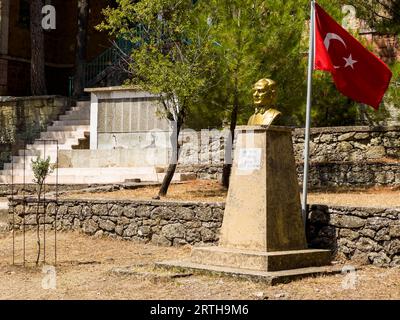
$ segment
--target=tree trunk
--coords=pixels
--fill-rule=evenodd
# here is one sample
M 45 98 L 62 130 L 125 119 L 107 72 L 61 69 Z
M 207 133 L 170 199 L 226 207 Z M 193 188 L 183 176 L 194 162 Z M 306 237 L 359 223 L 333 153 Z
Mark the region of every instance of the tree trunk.
M 31 45 L 31 95 L 47 95 L 45 72 L 45 60 L 44 37 L 43 29 L 41 24 L 42 20 L 42 16 L 43 0 L 30 0 L 30 23 Z
M 84 71 L 84 64 L 86 61 L 87 39 L 87 31 L 89 12 L 89 0 L 78 0 L 78 18 L 77 22 L 78 28 L 76 40 L 76 56 L 75 63 L 76 67 L 74 81 L 74 88 L 73 93 L 74 97 L 77 97 L 83 93 L 84 87 L 84 83 L 83 81 L 85 76 Z
M 237 120 L 239 105 L 238 89 L 237 84 L 238 86 L 237 76 L 235 79 L 235 85 L 233 107 L 231 114 L 230 124 L 230 128 L 231 142 L 230 146 L 227 143 L 225 146 L 225 162 L 227 158 L 228 159 L 231 159 L 231 155 L 229 153 L 233 151 L 229 148 L 231 145 L 233 149 L 233 147 L 235 128 L 236 128 Z M 222 180 L 222 184 L 225 188 L 229 188 L 229 184 L 232 167 L 232 163 L 224 163 L 223 167 Z
M 40 231 L 40 211 L 39 213 L 40 208 L 40 204 L 42 188 L 42 184 L 40 184 L 38 190 L 38 201 L 36 211 L 36 227 L 37 245 L 37 254 L 36 265 L 40 264 L 39 263 L 40 256 L 41 252 L 41 248 Z
M 166 196 L 169 187 L 174 175 L 179 157 L 180 150 L 179 141 L 178 143 L 179 135 L 180 131 L 183 124 L 183 116 L 179 116 L 176 127 L 173 132 L 171 136 L 171 141 L 172 145 L 176 144 L 176 149 L 173 148 L 173 150 L 171 160 L 161 186 L 158 195 L 159 197 L 164 196 Z

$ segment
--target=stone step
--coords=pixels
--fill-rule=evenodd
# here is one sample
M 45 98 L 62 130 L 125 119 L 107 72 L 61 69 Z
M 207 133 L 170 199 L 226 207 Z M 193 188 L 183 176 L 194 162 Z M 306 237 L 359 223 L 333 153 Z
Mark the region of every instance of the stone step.
M 39 156 L 43 157 L 44 156 L 44 152 L 43 148 L 39 149 L 30 149 L 20 150 L 18 151 L 18 155 L 19 157 L 30 156 L 35 156 L 35 157 Z M 57 152 L 56 148 L 54 148 L 50 149 L 50 146 L 47 146 L 46 151 L 46 155 L 52 157 L 56 157 Z M 61 148 L 58 150 L 62 150 Z
M 57 148 L 57 141 L 49 141 L 43 142 L 45 141 L 36 140 L 33 144 L 27 145 L 26 148 L 28 150 L 56 150 Z M 68 148 L 72 145 L 76 144 L 78 140 L 78 138 L 66 138 L 63 142 L 59 142 L 58 145 L 59 149 Z
M 53 122 L 53 126 L 82 126 L 80 125 L 86 126 L 90 125 L 90 121 L 89 119 L 85 120 L 87 119 L 81 120 L 83 119 L 75 120 L 77 119 L 73 119 L 71 120 L 61 120 L 55 121 Z
M 23 170 L 25 166 L 25 170 L 31 172 L 31 165 L 32 161 L 37 159 L 37 157 L 27 157 L 25 164 L 23 162 L 13 163 L 8 163 L 4 164 L 4 169 L 2 170 L 12 170 L 15 172 L 18 170 Z M 56 163 L 52 161 L 53 157 L 52 159 L 51 157 L 51 164 L 52 164 Z
M 90 126 L 88 125 L 80 125 L 78 126 L 54 126 L 48 127 L 48 131 L 90 131 Z
M 85 111 L 72 112 L 72 113 L 59 116 L 59 120 L 63 121 L 64 120 L 89 120 L 90 118 L 90 112 L 89 110 L 85 110 Z
M 49 132 L 42 132 L 40 135 L 40 139 L 58 140 L 58 141 L 62 139 L 69 138 L 73 138 L 78 136 L 82 136 L 81 132 L 75 133 L 77 132 L 67 131 L 51 131 Z
M 100 168 L 97 170 L 101 173 L 91 175 L 87 174 L 75 175 L 77 174 L 59 174 L 57 179 L 56 173 L 51 174 L 46 180 L 46 183 L 51 184 L 59 183 L 60 184 L 100 184 L 123 183 L 129 180 L 140 179 L 140 181 L 161 183 L 165 175 L 166 174 L 148 173 L 133 173 L 123 170 L 118 174 L 114 173 L 110 175 L 100 171 L 105 168 Z M 9 174 L 4 175 L 3 173 L 8 171 L 0 171 L 0 184 L 21 183 L 31 183 L 34 177 L 30 174 L 22 175 L 14 175 L 14 178 Z M 173 178 L 173 181 L 181 181 L 181 173 L 176 173 Z
M 83 101 L 77 101 L 76 106 L 79 108 L 90 108 L 90 100 L 87 100 Z
M 132 167 L 128 168 L 120 167 L 116 168 L 112 167 L 110 168 L 59 168 L 58 171 L 59 175 L 78 175 L 76 176 L 85 175 L 96 175 L 100 176 L 104 174 L 105 175 L 114 175 L 112 174 L 120 175 L 125 173 L 128 174 L 155 174 L 156 172 L 154 167 Z M 19 169 L 14 170 L 14 175 L 18 176 L 19 175 L 23 175 L 23 170 Z M 8 170 L 0 171 L 0 175 L 10 175 L 12 171 Z
M 27 149 L 21 150 L 18 151 L 18 156 L 24 157 L 25 156 L 39 156 L 43 158 L 45 156 L 49 156 L 53 158 L 55 158 L 57 154 L 57 145 L 46 145 L 46 148 L 45 152 L 44 149 L 43 144 L 38 144 L 36 145 L 29 145 L 28 144 Z M 59 151 L 62 150 L 72 150 L 72 146 L 77 145 L 79 141 L 75 140 L 73 144 L 70 143 L 66 144 L 59 144 Z

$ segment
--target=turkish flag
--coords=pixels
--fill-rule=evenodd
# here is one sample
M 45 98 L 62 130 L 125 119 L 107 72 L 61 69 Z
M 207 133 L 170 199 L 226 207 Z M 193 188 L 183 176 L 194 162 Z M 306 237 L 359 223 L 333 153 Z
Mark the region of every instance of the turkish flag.
M 332 18 L 317 4 L 315 4 L 315 62 L 314 69 L 327 71 L 331 73 L 337 88 L 344 95 L 358 102 L 366 104 L 378 109 L 384 95 L 389 85 L 392 75 L 392 73 L 385 63 L 365 48 L 350 34 L 343 28 Z

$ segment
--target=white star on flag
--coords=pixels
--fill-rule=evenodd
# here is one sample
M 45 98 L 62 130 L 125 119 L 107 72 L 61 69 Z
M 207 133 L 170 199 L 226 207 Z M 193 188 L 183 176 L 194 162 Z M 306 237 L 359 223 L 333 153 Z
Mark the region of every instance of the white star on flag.
M 351 53 L 348 58 L 343 58 L 346 62 L 345 68 L 350 66 L 353 70 L 354 68 L 354 64 L 358 62 L 359 61 L 353 60 Z

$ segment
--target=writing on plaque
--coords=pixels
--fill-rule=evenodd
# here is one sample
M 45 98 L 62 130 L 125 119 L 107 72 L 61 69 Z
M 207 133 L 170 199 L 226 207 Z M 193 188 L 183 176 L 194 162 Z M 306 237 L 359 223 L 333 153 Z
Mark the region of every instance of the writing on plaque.
M 247 171 L 250 170 L 259 170 L 261 167 L 261 155 L 262 149 L 260 148 L 243 148 L 239 150 L 238 169 Z

